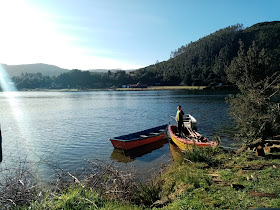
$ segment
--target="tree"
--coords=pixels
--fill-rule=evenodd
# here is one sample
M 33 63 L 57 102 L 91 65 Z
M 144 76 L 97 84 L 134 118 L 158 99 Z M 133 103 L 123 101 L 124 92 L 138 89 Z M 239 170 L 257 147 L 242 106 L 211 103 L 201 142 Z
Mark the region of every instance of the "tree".
M 230 65 L 226 70 L 229 81 L 236 84 L 241 92 L 235 96 L 230 95 L 227 100 L 230 106 L 230 113 L 237 123 L 238 129 L 238 136 L 243 138 L 244 142 L 250 142 L 258 138 L 265 139 L 273 136 L 279 134 L 280 126 L 279 85 L 276 86 L 280 81 L 279 67 L 273 65 L 274 62 L 268 56 L 264 49 L 259 50 L 254 42 L 245 53 L 243 41 L 239 41 L 240 46 L 237 57 L 233 59 Z

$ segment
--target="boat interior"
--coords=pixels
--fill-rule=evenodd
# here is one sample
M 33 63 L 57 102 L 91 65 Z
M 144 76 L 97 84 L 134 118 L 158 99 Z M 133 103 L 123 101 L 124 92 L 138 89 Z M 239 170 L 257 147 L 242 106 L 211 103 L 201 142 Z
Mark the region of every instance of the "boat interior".
M 130 140 L 142 138 L 146 138 L 152 136 L 158 135 L 164 132 L 165 131 L 166 131 L 168 125 L 164 125 L 160 126 L 153 128 L 138 132 L 125 135 L 117 137 L 113 138 L 115 139 L 120 140 Z
M 189 139 L 193 141 L 200 142 L 207 142 L 208 140 L 207 138 L 200 134 L 196 132 L 196 131 L 189 127 L 185 127 L 185 125 L 182 130 L 181 136 L 178 132 L 178 130 L 176 126 L 176 130 L 175 134 L 180 137 L 183 138 Z

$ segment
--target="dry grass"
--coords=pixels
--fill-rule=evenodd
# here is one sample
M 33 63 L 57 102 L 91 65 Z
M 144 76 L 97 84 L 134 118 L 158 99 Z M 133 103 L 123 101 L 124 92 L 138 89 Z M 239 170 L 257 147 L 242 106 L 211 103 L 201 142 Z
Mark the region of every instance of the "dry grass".
M 77 89 L 26 89 L 26 91 L 37 91 L 54 92 L 73 92 L 92 91 L 115 91 L 113 90 L 120 91 L 143 91 L 162 90 L 202 90 L 207 87 L 205 86 L 150 86 L 146 88 L 108 88 L 90 89 L 83 90 Z
M 20 209 L 32 206 L 32 209 L 44 209 L 48 207 L 55 210 L 58 202 L 63 206 L 61 203 L 64 197 L 66 203 L 69 202 L 67 197 L 78 196 L 78 199 L 87 200 L 86 203 L 90 203 L 85 196 L 84 192 L 87 192 L 87 196 L 97 196 L 99 200 L 103 197 L 110 200 L 127 201 L 135 200 L 135 192 L 138 191 L 135 176 L 134 177 L 135 172 L 133 168 L 126 168 L 120 171 L 113 163 L 109 164 L 101 161 L 88 161 L 90 166 L 86 168 L 83 173 L 77 175 L 66 172 L 61 169 L 57 169 L 53 177 L 56 177 L 56 180 L 51 182 L 46 182 L 38 181 L 36 176 L 38 172 L 32 170 L 25 161 L 21 161 L 19 166 L 11 168 L 2 168 L 0 172 L 1 173 L 0 192 L 0 203 L 1 209 L 11 209 L 15 208 Z
M 10 209 L 19 206 L 29 205 L 36 199 L 34 195 L 36 194 L 36 190 L 40 188 L 38 182 L 36 181 L 37 179 L 31 169 L 27 165 L 25 161 L 21 161 L 23 162 L 19 162 L 19 166 L 15 169 L 16 168 L 3 168 L 2 166 L 0 173 L 1 173 L 0 192 L 0 203 L 1 209 Z
M 149 86 L 151 87 L 143 88 L 116 88 L 116 90 L 121 91 L 125 91 L 123 90 L 128 91 L 126 90 L 131 91 L 143 91 L 147 90 L 145 91 L 154 90 L 201 90 L 205 88 L 207 86 Z
M 90 168 L 88 168 L 83 179 L 82 183 L 88 188 L 96 190 L 105 196 L 112 199 L 123 200 L 129 201 L 133 199 L 134 193 L 137 187 L 135 176 L 136 172 L 133 168 L 126 168 L 121 170 L 116 167 L 113 162 L 110 164 L 104 163 L 100 161 L 88 161 L 90 164 Z

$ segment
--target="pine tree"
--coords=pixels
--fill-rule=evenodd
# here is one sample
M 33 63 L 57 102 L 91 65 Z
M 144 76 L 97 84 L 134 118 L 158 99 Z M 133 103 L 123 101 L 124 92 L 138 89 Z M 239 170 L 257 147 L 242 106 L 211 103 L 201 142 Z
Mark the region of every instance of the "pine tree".
M 230 65 L 226 70 L 230 82 L 234 83 L 238 86 L 240 93 L 234 96 L 230 95 L 227 100 L 230 105 L 230 113 L 237 123 L 238 129 L 238 136 L 242 138 L 246 142 L 250 142 L 258 138 L 265 139 L 279 134 L 280 130 L 280 112 L 279 85 L 276 84 L 280 82 L 280 76 L 279 71 L 276 71 L 271 63 L 273 63 L 267 55 L 264 49 L 259 50 L 254 42 L 247 52 L 245 52 L 243 42 L 239 41 L 240 46 L 237 57 L 233 59 Z

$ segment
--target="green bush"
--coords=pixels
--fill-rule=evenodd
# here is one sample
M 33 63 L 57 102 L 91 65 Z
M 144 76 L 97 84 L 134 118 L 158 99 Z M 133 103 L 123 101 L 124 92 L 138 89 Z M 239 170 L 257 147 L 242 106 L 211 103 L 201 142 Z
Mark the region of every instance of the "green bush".
M 184 158 L 186 161 L 197 162 L 201 162 L 206 163 L 212 166 L 216 165 L 219 163 L 218 159 L 215 158 L 215 155 L 218 154 L 219 150 L 219 147 L 197 147 L 195 144 L 192 151 L 188 151 L 188 150 L 184 152 Z

